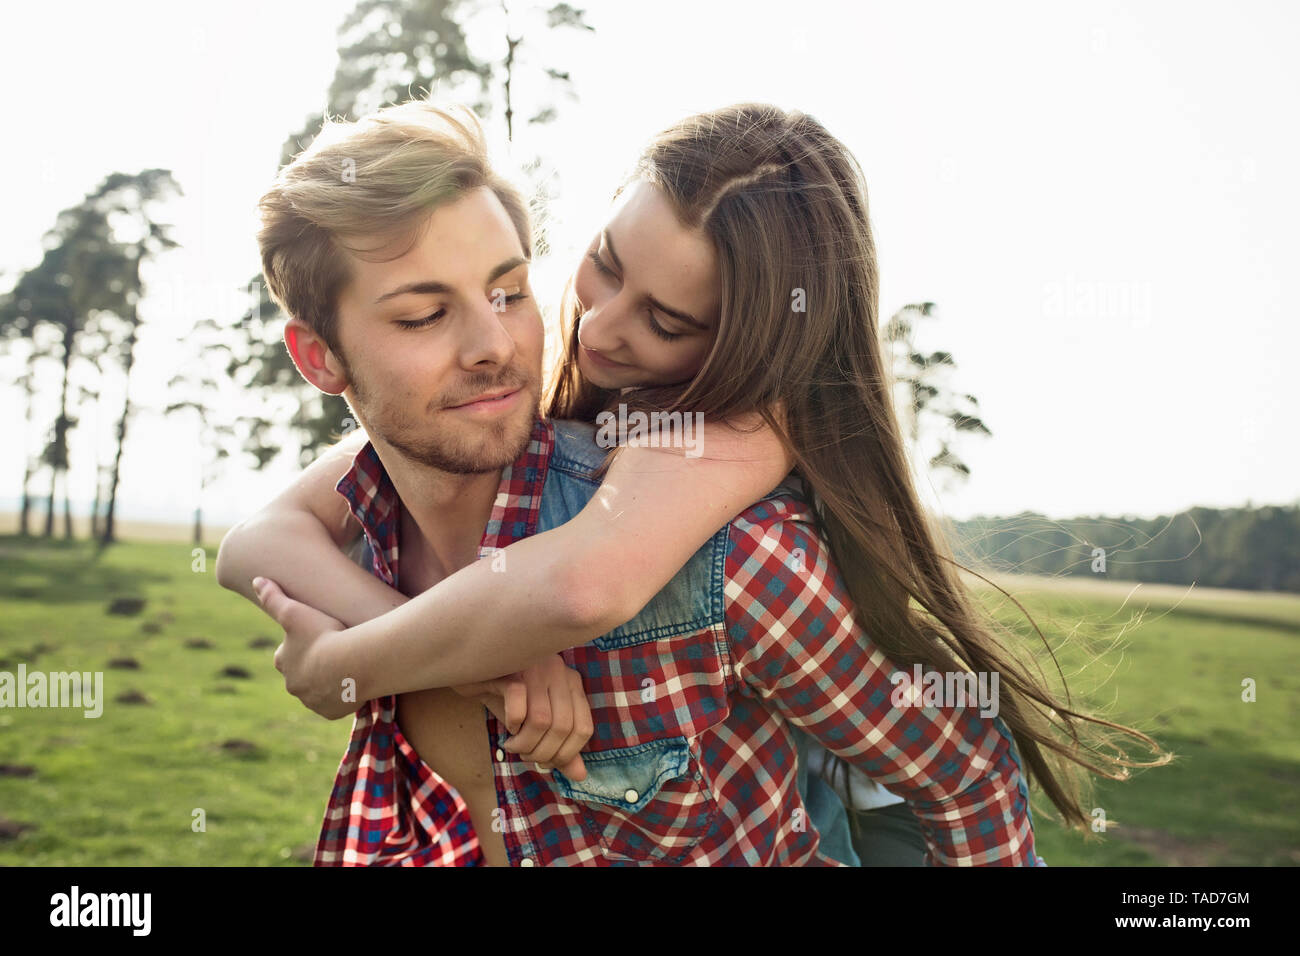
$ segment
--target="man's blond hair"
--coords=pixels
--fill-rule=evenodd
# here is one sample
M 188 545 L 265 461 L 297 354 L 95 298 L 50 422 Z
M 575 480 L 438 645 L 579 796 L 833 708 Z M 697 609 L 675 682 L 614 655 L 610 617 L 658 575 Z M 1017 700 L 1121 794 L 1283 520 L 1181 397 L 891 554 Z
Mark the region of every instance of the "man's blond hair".
M 439 107 L 424 99 L 382 109 L 351 123 L 328 118 L 313 143 L 280 170 L 275 182 L 259 201 L 261 220 L 258 240 L 265 282 L 274 301 L 288 314 L 306 323 L 338 352 L 338 295 L 351 276 L 345 250 L 363 259 L 384 248 L 383 260 L 400 257 L 415 243 L 418 228 L 437 207 L 456 200 L 472 189 L 486 186 L 494 192 L 514 224 L 526 257 L 532 256 L 532 229 L 527 206 L 517 189 L 490 168 L 481 123 L 471 110 L 461 106 Z

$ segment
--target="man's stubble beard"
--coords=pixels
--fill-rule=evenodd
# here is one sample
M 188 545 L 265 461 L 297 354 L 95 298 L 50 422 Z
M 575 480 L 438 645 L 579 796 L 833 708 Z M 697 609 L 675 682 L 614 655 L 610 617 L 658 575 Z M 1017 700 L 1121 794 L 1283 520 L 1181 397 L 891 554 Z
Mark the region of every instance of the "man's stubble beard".
M 523 407 L 510 416 L 491 420 L 479 425 L 468 423 L 465 430 L 476 437 L 471 440 L 451 430 L 420 438 L 417 433 L 427 430 L 427 416 L 435 410 L 427 408 L 419 418 L 411 415 L 406 405 L 382 400 L 377 407 L 371 402 L 371 391 L 339 355 L 353 394 L 354 410 L 370 435 L 388 444 L 410 461 L 450 474 L 464 475 L 497 472 L 518 460 L 530 442 L 540 403 L 540 378 L 522 382 L 520 376 L 475 377 L 468 385 L 472 394 L 516 385 L 525 391 Z

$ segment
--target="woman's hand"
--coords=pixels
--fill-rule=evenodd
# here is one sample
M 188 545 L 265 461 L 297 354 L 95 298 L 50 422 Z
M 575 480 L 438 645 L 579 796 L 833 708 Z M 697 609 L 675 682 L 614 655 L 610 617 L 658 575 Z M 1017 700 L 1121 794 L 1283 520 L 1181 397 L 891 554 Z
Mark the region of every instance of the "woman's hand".
M 527 761 L 558 770 L 570 779 L 585 780 L 587 773 L 579 753 L 594 733 L 593 721 L 579 673 L 566 665 L 562 656 L 555 654 L 514 674 L 452 688 L 463 696 L 479 700 L 504 723 L 513 736 L 502 746 Z M 259 577 L 251 583 L 263 608 L 284 630 L 284 640 L 275 653 L 275 667 L 284 675 L 286 689 L 314 712 L 330 720 L 355 712 L 360 703 L 355 682 L 351 686 L 353 693 L 344 695 L 347 668 L 332 652 L 342 647 L 343 622 L 288 596 L 271 580 Z
M 562 656 L 556 654 L 519 672 L 496 679 L 452 687 L 459 695 L 479 700 L 503 722 L 512 735 L 502 747 L 544 770 L 555 768 L 570 779 L 582 781 L 588 776 L 580 752 L 594 732 L 593 722 L 580 674 L 566 664 Z
M 308 605 L 288 597 L 275 582 L 258 576 L 251 584 L 263 608 L 284 630 L 284 639 L 274 655 L 275 666 L 284 676 L 286 689 L 311 710 L 329 719 L 336 719 L 353 712 L 360 706 L 355 693 L 355 682 L 351 686 L 352 694 L 347 693 L 348 687 L 341 681 L 336 683 L 328 665 L 328 653 L 331 643 L 336 641 L 344 629 L 342 622 Z

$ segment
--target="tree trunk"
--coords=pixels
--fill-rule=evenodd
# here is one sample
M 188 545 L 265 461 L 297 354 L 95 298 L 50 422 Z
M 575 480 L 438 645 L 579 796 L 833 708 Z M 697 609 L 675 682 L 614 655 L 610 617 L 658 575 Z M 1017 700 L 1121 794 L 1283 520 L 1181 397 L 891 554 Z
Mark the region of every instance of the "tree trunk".
M 94 473 L 94 489 L 90 520 L 90 534 L 91 540 L 98 540 L 100 533 L 100 511 L 104 470 L 102 465 L 100 451 L 99 432 L 101 401 L 101 393 L 97 392 L 95 396 L 93 433 L 96 439 L 95 444 Z
M 138 320 L 138 298 L 131 306 L 131 313 L 129 317 L 129 331 L 125 344 L 125 351 L 123 356 L 124 382 L 124 403 L 117 430 L 117 444 L 113 462 L 101 543 L 107 545 L 115 541 L 115 513 L 117 493 L 120 479 L 120 469 L 128 420 L 131 408 L 129 390 L 139 321 Z M 134 282 L 131 287 L 138 291 L 142 251 L 137 251 L 134 266 Z
M 70 318 L 64 327 L 63 346 L 63 371 L 59 413 L 55 423 L 54 452 L 51 463 L 52 473 L 47 505 L 46 522 L 44 535 L 48 538 L 53 537 L 54 529 L 55 499 L 55 484 L 61 468 L 66 470 L 67 456 L 67 396 L 75 335 L 74 322 Z
M 43 534 L 44 538 L 52 538 L 54 533 L 56 482 L 58 474 L 58 469 L 51 465 L 50 485 L 46 505 L 45 525 Z
M 101 501 L 102 477 L 102 470 L 97 461 L 96 463 L 94 495 L 91 512 L 91 539 L 98 539 L 100 532 L 99 516 Z
M 22 488 L 22 495 L 20 515 L 20 535 L 24 537 L 30 536 L 30 521 L 31 497 L 29 484 L 34 471 L 30 457 L 26 460 Z
M 202 545 L 202 530 L 201 507 L 196 507 L 194 514 L 193 543 L 197 546 Z
M 129 396 L 130 377 L 134 359 L 134 347 L 136 342 L 137 318 L 133 306 L 129 333 L 125 345 L 125 353 L 123 361 L 125 375 L 124 400 L 123 408 L 117 429 L 117 444 L 112 467 L 107 507 L 105 515 L 101 543 L 106 545 L 115 542 L 115 514 L 116 500 L 120 477 L 120 470 L 128 419 L 131 407 Z
M 33 459 L 28 452 L 27 436 L 30 432 L 34 408 L 34 390 L 35 372 L 34 365 L 36 354 L 35 345 L 28 361 L 28 371 L 24 379 L 24 385 L 26 397 L 25 427 L 23 447 L 25 460 L 20 515 L 19 532 L 22 537 L 30 537 L 30 517 L 32 501 L 30 482 L 36 470 L 33 466 Z
M 504 63 L 504 114 L 507 130 L 507 142 L 513 142 L 512 80 L 515 49 L 522 40 L 510 37 L 509 9 L 503 1 L 502 8 L 506 18 L 506 29 L 507 53 Z

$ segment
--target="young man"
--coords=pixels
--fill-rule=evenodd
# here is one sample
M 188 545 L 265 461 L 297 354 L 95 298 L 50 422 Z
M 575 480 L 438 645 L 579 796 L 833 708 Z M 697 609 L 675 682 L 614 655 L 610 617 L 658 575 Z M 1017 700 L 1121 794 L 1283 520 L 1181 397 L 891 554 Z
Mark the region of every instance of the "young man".
M 398 693 L 366 673 L 366 654 L 401 653 L 379 622 L 334 635 L 340 623 L 284 596 L 272 585 L 257 589 L 264 605 L 286 628 L 286 647 L 306 648 L 319 636 L 352 663 L 336 674 L 365 700 L 324 821 L 318 864 L 829 863 L 798 787 L 793 724 L 861 767 L 901 777 L 935 759 L 924 730 L 901 744 L 876 730 L 889 720 L 889 663 L 861 642 L 806 504 L 782 487 L 718 532 L 638 614 L 563 656 L 582 676 L 592 701 L 593 738 L 580 773 L 540 772 L 514 754 L 502 719 L 449 690 Z M 263 252 L 269 286 L 293 319 L 285 338 L 303 375 L 324 391 L 345 394 L 370 438 L 339 485 L 347 506 L 322 520 L 340 529 L 349 510 L 364 529 L 378 575 L 410 596 L 438 585 L 459 568 L 573 518 L 597 492 L 602 453 L 588 424 L 539 420 L 542 322 L 528 291 L 529 226 L 519 199 L 492 177 L 472 129 L 422 104 L 410 104 L 371 117 L 292 163 L 264 203 Z M 948 801 L 930 816 L 934 859 L 958 862 L 982 851 L 992 831 L 1021 818 L 1002 805 L 1023 792 L 1007 747 L 981 727 L 919 712 L 907 719 L 942 726 L 945 747 L 986 751 L 1003 776 L 992 801 L 963 806 L 935 766 L 915 791 Z M 496 658 L 505 672 L 529 662 L 507 635 L 470 648 L 448 627 L 421 645 L 433 686 L 447 687 L 490 676 L 483 661 Z M 403 165 L 399 158 L 431 147 L 442 158 Z M 222 583 L 250 594 L 247 578 L 228 572 Z M 1000 841 L 1032 854 L 1032 839 Z M 297 664 L 292 654 L 282 664 L 288 681 Z M 353 160 L 356 178 L 334 177 Z M 411 335 L 441 322 L 436 334 Z

